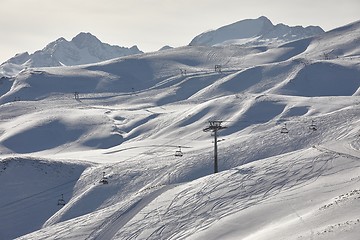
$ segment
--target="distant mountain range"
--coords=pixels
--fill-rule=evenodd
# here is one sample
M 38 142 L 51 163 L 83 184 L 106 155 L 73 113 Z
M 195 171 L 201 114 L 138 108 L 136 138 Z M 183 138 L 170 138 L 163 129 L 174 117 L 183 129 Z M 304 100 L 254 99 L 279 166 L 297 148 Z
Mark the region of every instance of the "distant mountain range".
M 244 45 L 248 46 L 259 45 L 278 45 L 287 42 L 322 34 L 324 31 L 321 27 L 315 26 L 301 27 L 303 26 L 296 26 L 292 27 L 282 24 L 273 25 L 271 21 L 263 16 L 256 19 L 248 19 L 224 26 L 216 30 L 205 32 L 197 36 L 191 41 L 189 45 L 194 46 L 205 46 L 228 45 Z
M 26 68 L 45 67 L 70 66 L 95 63 L 119 57 L 143 53 L 135 46 L 129 48 L 110 45 L 102 42 L 96 37 L 90 33 L 81 32 L 70 41 L 60 38 L 53 42 L 49 43 L 46 47 L 31 54 L 27 52 L 17 54 L 2 64 L 0 66 L 0 77 L 3 76 L 9 77 L 17 75 L 20 71 Z M 304 27 L 300 26 L 291 27 L 283 24 L 278 24 L 274 26 L 268 18 L 263 16 L 256 19 L 247 19 L 219 28 L 219 29 L 203 33 L 195 37 L 189 45 L 194 46 L 208 46 L 231 45 L 255 46 L 262 45 L 278 45 L 287 42 L 322 34 L 324 31 L 322 28 L 315 26 Z M 165 50 L 172 47 L 166 46 L 158 51 Z
M 68 41 L 62 37 L 53 42 L 49 43 L 46 47 L 31 54 L 27 52 L 17 54 L 2 64 L 0 68 L 5 72 L 15 72 L 15 73 L 24 68 L 31 67 L 45 67 L 68 66 L 80 65 L 99 62 L 119 57 L 142 53 L 136 45 L 130 48 L 116 46 L 101 42 L 99 39 L 90 33 L 81 32 L 70 41 Z
M 302 39 L 275 46 L 187 46 L 118 58 L 98 63 L 68 67 L 28 68 L 11 78 L 0 78 L 0 194 L 0 239 L 42 240 L 57 239 L 75 240 L 84 239 L 118 239 L 255 240 L 292 240 L 299 239 L 328 240 L 359 239 L 360 233 L 360 44 L 360 20 L 316 36 Z M 214 150 L 214 142 L 220 145 Z M 90 43 L 83 41 L 84 47 Z

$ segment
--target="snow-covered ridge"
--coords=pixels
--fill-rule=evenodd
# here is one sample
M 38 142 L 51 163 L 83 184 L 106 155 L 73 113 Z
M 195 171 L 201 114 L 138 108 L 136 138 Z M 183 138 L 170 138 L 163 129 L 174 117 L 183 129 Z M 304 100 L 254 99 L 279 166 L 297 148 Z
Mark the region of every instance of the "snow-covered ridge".
M 298 26 L 291 27 L 284 24 L 278 24 L 274 26 L 268 18 L 263 16 L 256 19 L 246 19 L 220 28 L 216 30 L 205 32 L 197 36 L 191 41 L 189 45 L 194 46 L 203 46 L 226 45 L 234 44 L 235 45 L 277 45 L 287 42 L 322 34 L 324 30 L 317 26 L 310 26 L 306 27 Z
M 189 46 L 113 59 L 99 63 L 78 66 L 28 69 L 12 78 L 0 78 L 0 193 L 6 192 L 0 199 L 0 239 L 42 240 L 57 239 L 112 239 L 261 240 L 275 239 L 284 240 L 312 239 L 319 240 L 357 239 L 360 234 L 360 128 L 359 124 L 360 108 L 360 21 L 318 36 L 294 41 L 278 46 L 239 47 L 235 46 Z M 224 120 L 221 125 L 227 128 L 218 131 L 218 153 L 219 173 L 214 174 L 214 136 L 202 130 L 209 125 L 209 120 Z M 182 158 L 174 154 L 179 150 L 183 153 Z M 65 205 L 56 205 L 63 198 Z
M 17 66 L 17 68 L 44 67 L 69 66 L 79 65 L 99 62 L 119 57 L 142 53 L 136 46 L 129 48 L 110 45 L 102 42 L 96 37 L 90 33 L 81 32 L 70 41 L 68 41 L 64 38 L 60 38 L 55 41 L 50 43 L 42 49 L 30 54 L 28 52 L 17 54 L 12 58 L 3 63 L 0 68 L 4 73 L 10 73 L 5 69 L 11 67 L 13 68 Z
M 110 45 L 102 42 L 90 33 L 81 32 L 70 41 L 62 37 L 53 42 L 49 43 L 46 47 L 31 54 L 27 52 L 19 53 L 0 65 L 0 76 L 13 77 L 24 68 L 43 67 L 72 66 L 99 62 L 119 57 L 142 53 L 136 46 L 129 48 Z M 203 33 L 197 36 L 191 41 L 190 45 L 197 46 L 232 45 L 279 45 L 286 42 L 321 34 L 324 32 L 320 27 L 315 27 L 311 26 L 304 28 L 300 26 L 290 27 L 284 24 L 277 24 L 275 27 L 268 18 L 262 16 L 257 19 L 250 19 L 244 20 L 225 26 L 213 31 Z M 167 45 L 165 47 L 159 50 L 170 49 Z

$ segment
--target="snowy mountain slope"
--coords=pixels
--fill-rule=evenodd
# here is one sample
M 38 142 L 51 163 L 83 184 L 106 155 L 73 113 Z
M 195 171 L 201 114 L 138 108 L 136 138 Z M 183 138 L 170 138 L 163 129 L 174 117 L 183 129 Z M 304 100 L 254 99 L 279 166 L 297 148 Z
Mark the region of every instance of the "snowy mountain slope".
M 315 57 L 317 58 L 321 56 L 325 59 L 329 60 L 331 59 L 335 59 L 339 57 L 345 57 L 351 60 L 356 59 L 359 55 L 359 49 L 351 47 L 355 45 L 359 42 L 359 31 L 360 21 L 358 21 L 333 30 L 321 36 L 315 37 L 308 49 L 303 53 L 304 57 L 314 58 Z M 337 47 L 333 46 L 337 44 Z
M 299 71 L 293 79 L 276 91 L 278 93 L 283 94 L 305 96 L 309 97 L 342 95 L 343 96 L 350 96 L 356 93 L 359 87 L 359 80 L 357 76 L 360 66 L 356 66 L 354 67 L 352 63 L 348 61 L 342 62 L 319 62 L 308 65 Z
M 6 239 L 114 239 L 261 239 L 333 239 L 352 239 L 359 234 L 359 131 L 359 95 L 360 90 L 358 46 L 352 39 L 357 39 L 358 25 L 354 24 L 326 33 L 320 37 L 297 41 L 277 47 L 240 47 L 232 46 L 212 47 L 192 46 L 110 60 L 102 63 L 70 67 L 27 69 L 14 78 L 4 80 L 7 86 L 0 98 L 0 147 L 2 164 L 20 159 L 12 172 L 6 167 L 0 174 L 3 188 L 15 191 L 4 198 L 0 210 L 7 210 L 7 215 L 0 215 L 0 231 Z M 23 196 L 29 204 L 37 205 L 38 199 L 32 196 L 45 191 L 48 214 L 44 216 L 40 208 L 8 207 L 20 200 L 14 195 L 20 191 L 12 182 L 27 182 L 31 186 Z M 222 124 L 228 128 L 219 132 L 219 174 L 213 174 L 213 138 L 209 132 L 202 132 L 210 120 L 225 120 Z M 55 203 L 61 193 L 50 189 L 67 181 L 76 180 L 64 190 L 66 205 L 60 209 Z M 32 165 L 27 165 L 29 158 L 34 165 L 40 159 L 56 169 L 47 174 L 34 172 Z M 24 218 L 24 227 L 19 230 L 6 226 L 7 220 L 16 221 L 21 213 L 34 217 L 31 224 Z M 330 48 L 345 54 L 333 59 L 325 59 L 321 53 Z M 98 183 L 104 172 L 110 184 Z M 180 146 L 184 157 L 173 156 Z M 68 166 L 73 166 L 77 173 L 68 175 Z M 221 72 L 215 71 L 214 65 L 221 65 Z M 283 126 L 289 130 L 287 134 L 280 133 Z M 316 124 L 317 131 L 311 129 L 310 124 Z M 75 99 L 75 91 L 79 92 L 79 98 Z M 70 164 L 76 158 L 76 167 Z
M 183 239 L 187 238 L 200 239 L 211 238 L 237 239 L 240 237 L 254 239 L 256 234 L 258 239 L 267 239 L 269 233 L 277 239 L 295 239 L 312 235 L 314 239 L 335 239 L 340 236 L 355 237 L 358 233 L 358 214 L 354 210 L 358 208 L 359 187 L 359 157 L 340 156 L 335 152 L 323 152 L 314 148 L 260 161 L 214 175 L 199 179 L 195 181 L 170 188 L 161 186 L 147 189 L 151 192 L 137 200 L 126 198 L 127 202 L 99 210 L 83 216 L 51 226 L 20 239 L 36 239 L 61 238 L 65 234 L 69 239 L 84 238 L 94 238 L 109 239 L 114 236 L 118 239 Z M 135 194 L 137 198 L 145 193 L 141 191 Z M 107 190 L 107 186 L 97 186 L 101 188 Z
M 40 228 L 43 222 L 45 221 L 61 208 L 57 203 L 58 199 L 63 195 L 66 201 L 70 199 L 74 186 L 84 169 L 90 166 L 90 163 L 78 162 L 73 160 L 69 161 L 49 161 L 45 159 L 17 157 L 7 158 L 1 161 L 0 176 L 1 182 L 10 184 L 1 184 L 0 189 L 3 194 L 0 199 L 1 216 L 2 220 L 0 235 L 1 239 L 10 239 L 20 234 L 30 232 Z
M 248 19 L 224 26 L 218 29 L 202 33 L 194 38 L 189 45 L 192 46 L 204 46 L 227 45 L 231 44 L 240 45 L 271 45 L 275 44 L 278 45 L 282 43 L 318 35 L 322 34 L 324 32 L 320 27 L 310 26 L 306 27 L 296 26 L 292 27 L 282 24 L 273 25 L 269 19 L 263 16 L 256 19 Z
M 245 169 L 241 168 L 225 172 L 219 176 L 208 177 L 165 193 L 146 207 L 116 235 L 115 239 L 155 239 L 161 237 L 168 239 L 199 239 L 199 235 L 206 239 L 222 239 L 226 236 L 232 235 L 233 239 L 244 239 L 250 235 L 250 239 L 255 238 L 255 234 L 262 235 L 264 239 L 268 239 L 269 235 L 273 230 L 273 218 L 280 219 L 277 225 L 285 225 L 286 230 L 282 230 L 280 234 L 275 234 L 270 238 L 283 239 L 295 238 L 288 222 L 293 223 L 300 234 L 308 231 L 307 219 L 303 220 L 305 226 L 299 232 L 298 225 L 302 223 L 301 216 L 296 216 L 296 211 L 302 212 L 316 209 L 314 203 L 322 207 L 322 199 L 313 199 L 314 194 L 314 188 L 321 188 L 327 179 L 322 179 L 321 175 L 329 174 L 326 169 L 327 163 L 332 157 L 324 158 L 318 157 L 316 163 L 310 161 L 306 164 L 297 162 L 295 166 L 288 165 L 283 163 L 282 168 L 271 160 L 254 166 L 249 164 Z M 248 223 L 249 219 L 245 214 L 249 211 L 256 211 L 257 220 L 254 224 Z M 291 200 L 300 189 L 301 198 L 307 197 L 307 203 L 299 204 L 299 200 L 292 202 Z M 357 229 L 358 215 L 353 213 L 349 229 Z M 358 189 L 351 199 L 352 206 L 347 206 L 350 210 L 357 206 Z M 243 217 L 233 216 L 230 221 L 226 221 L 228 215 L 232 215 L 231 211 L 240 212 Z M 222 222 L 214 226 L 220 226 L 220 234 L 217 228 L 213 233 L 212 228 L 208 229 L 209 225 Z M 349 194 L 353 189 L 357 185 L 355 180 L 353 186 L 349 186 Z M 359 175 L 351 171 L 345 171 L 349 173 L 349 177 Z M 291 189 L 295 185 L 298 189 L 289 192 L 285 189 Z M 291 218 L 286 221 L 281 219 L 289 214 Z M 285 196 L 276 196 L 281 189 Z M 309 189 L 312 193 L 305 194 L 301 192 Z M 327 217 L 318 217 L 315 210 L 315 218 L 327 219 Z M 256 230 L 262 225 L 262 230 L 260 234 Z M 358 161 L 352 160 L 358 169 Z M 284 202 L 291 206 L 283 208 Z M 343 188 L 338 193 L 347 193 Z M 144 229 L 153 229 L 151 234 Z M 297 210 L 291 209 L 293 203 Z M 276 206 L 279 211 L 271 210 Z M 334 197 L 333 192 L 328 199 Z M 322 211 L 321 215 L 328 215 Z M 173 221 L 175 214 L 177 221 Z M 318 176 L 320 181 L 315 181 Z M 288 236 L 283 236 L 286 231 Z M 307 170 L 298 171 L 303 168 Z M 254 206 L 261 209 L 254 209 Z M 283 173 L 279 177 L 279 172 Z M 312 184 L 314 180 L 317 184 Z M 330 222 L 337 223 L 336 220 Z M 333 166 L 332 170 L 337 169 Z M 294 164 L 293 160 L 290 164 Z
M 119 57 L 142 53 L 136 46 L 129 48 L 110 45 L 106 43 L 103 43 L 97 38 L 91 34 L 81 32 L 70 41 L 68 41 L 62 37 L 53 42 L 49 43 L 46 47 L 31 54 L 26 53 L 28 52 L 18 54 L 0 65 L 0 73 L 5 76 L 14 76 L 18 73 L 17 69 L 21 69 L 33 67 L 44 67 L 69 66 L 79 65 L 99 62 Z

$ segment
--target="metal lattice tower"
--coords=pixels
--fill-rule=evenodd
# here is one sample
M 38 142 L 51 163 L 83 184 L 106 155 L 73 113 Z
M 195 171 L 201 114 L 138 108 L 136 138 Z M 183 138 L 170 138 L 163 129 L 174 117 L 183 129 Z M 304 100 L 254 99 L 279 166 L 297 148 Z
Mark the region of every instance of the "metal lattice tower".
M 218 171 L 218 165 L 217 142 L 218 142 L 217 137 L 217 132 L 220 130 L 227 128 L 228 127 L 225 127 L 221 126 L 222 121 L 209 121 L 210 126 L 202 130 L 205 132 L 206 132 L 210 131 L 214 133 L 213 136 L 214 134 L 214 173 L 217 173 Z

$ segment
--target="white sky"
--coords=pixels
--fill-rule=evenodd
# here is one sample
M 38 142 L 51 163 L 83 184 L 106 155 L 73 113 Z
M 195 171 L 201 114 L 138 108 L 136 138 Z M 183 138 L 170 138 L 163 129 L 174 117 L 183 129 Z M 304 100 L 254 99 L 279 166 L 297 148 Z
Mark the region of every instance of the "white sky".
M 261 16 L 267 16 L 274 24 L 283 23 L 291 26 L 298 25 L 306 26 L 311 25 L 321 26 L 326 31 L 355 21 L 360 20 L 360 0 L 255 0 L 136 0 L 19 0 L 0 0 L 0 64 L 18 53 L 27 51 L 30 53 L 43 48 L 49 43 L 61 37 L 70 40 L 80 32 L 89 32 L 98 37 L 101 41 L 114 45 L 129 47 L 136 45 L 144 52 L 157 50 L 165 45 L 169 45 L 175 47 L 187 45 L 195 36 L 205 31 L 223 26 L 240 20 L 257 18 Z

